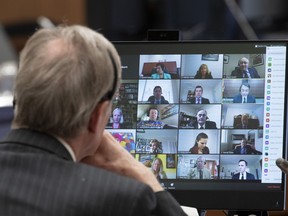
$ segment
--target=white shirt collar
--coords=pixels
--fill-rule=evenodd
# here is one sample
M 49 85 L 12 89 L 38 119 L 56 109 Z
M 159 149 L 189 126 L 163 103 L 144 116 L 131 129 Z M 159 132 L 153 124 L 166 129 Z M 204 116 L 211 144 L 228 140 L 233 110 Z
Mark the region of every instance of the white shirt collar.
M 204 130 L 205 128 L 205 124 L 202 125 L 204 126 L 199 125 L 201 124 L 198 124 L 198 128 L 199 130 L 202 126 L 203 127 Z
M 239 179 L 241 179 L 242 178 L 242 174 L 243 175 L 243 179 L 246 180 L 246 171 L 241 174 L 240 172 Z
M 62 145 L 63 143 L 63 147 L 64 146 L 71 156 L 74 162 L 76 162 L 76 157 L 74 152 L 70 145 L 64 140 L 62 138 L 55 136 L 55 137 Z

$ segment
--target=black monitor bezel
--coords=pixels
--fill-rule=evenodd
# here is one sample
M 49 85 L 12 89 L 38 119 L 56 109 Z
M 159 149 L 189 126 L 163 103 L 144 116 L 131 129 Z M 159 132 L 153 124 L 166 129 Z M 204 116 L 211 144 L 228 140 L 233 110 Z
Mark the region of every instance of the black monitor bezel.
M 199 209 L 232 210 L 284 210 L 286 203 L 285 197 L 286 191 L 286 179 L 283 173 L 280 189 L 276 190 L 271 189 L 255 190 L 242 190 L 238 189 L 228 190 L 218 190 L 216 187 L 212 190 L 181 190 L 167 189 L 178 201 L 182 205 L 192 206 Z M 211 41 L 137 41 L 117 41 L 113 42 L 120 56 L 122 55 L 159 54 L 191 54 L 191 50 L 197 53 L 214 53 L 212 52 L 222 50 L 221 53 L 229 52 L 233 50 L 237 53 L 245 53 L 248 47 L 254 44 L 262 45 L 273 44 L 285 44 L 288 48 L 288 40 L 237 41 Z M 284 137 L 283 142 L 287 144 L 287 131 L 286 127 L 287 123 L 287 115 L 285 112 L 284 123 Z M 287 152 L 286 145 L 283 144 L 283 153 L 282 157 L 286 159 Z M 287 110 L 288 93 L 285 96 L 285 110 Z M 287 65 L 288 67 L 287 48 L 286 53 L 286 73 L 288 70 Z M 286 75 L 286 85 L 288 81 L 288 79 Z M 287 84 L 285 88 L 287 89 Z

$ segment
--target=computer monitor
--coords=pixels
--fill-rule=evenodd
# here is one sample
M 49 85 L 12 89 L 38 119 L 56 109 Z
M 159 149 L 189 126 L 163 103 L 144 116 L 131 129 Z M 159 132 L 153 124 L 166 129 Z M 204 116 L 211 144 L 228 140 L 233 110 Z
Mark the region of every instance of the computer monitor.
M 286 94 L 287 78 L 287 41 L 209 41 L 169 42 L 115 42 L 114 44 L 120 54 L 122 63 L 122 83 L 113 102 L 113 109 L 110 120 L 106 127 L 134 157 L 152 170 L 156 170 L 155 174 L 165 189 L 171 192 L 180 204 L 191 206 L 201 209 L 252 210 L 282 210 L 285 205 L 285 178 L 274 162 L 279 157 L 285 157 L 287 98 Z

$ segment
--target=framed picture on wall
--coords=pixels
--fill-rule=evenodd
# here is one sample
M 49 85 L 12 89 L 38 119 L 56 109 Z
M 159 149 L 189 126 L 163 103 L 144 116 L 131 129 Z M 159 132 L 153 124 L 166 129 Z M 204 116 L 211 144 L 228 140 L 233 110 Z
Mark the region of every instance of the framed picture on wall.
M 251 54 L 252 64 L 254 66 L 263 65 L 264 63 L 264 61 L 263 54 L 253 54 L 252 56 Z
M 201 60 L 210 61 L 218 61 L 219 59 L 219 54 L 202 54 L 202 56 Z
M 228 55 L 224 55 L 223 58 L 223 62 L 224 64 L 228 64 L 229 62 L 229 56 Z
M 241 140 L 245 138 L 245 134 L 232 134 L 232 138 L 231 136 L 232 140 Z
M 176 158 L 175 154 L 167 154 L 166 157 L 166 168 L 175 168 L 176 167 L 175 160 L 175 156 Z

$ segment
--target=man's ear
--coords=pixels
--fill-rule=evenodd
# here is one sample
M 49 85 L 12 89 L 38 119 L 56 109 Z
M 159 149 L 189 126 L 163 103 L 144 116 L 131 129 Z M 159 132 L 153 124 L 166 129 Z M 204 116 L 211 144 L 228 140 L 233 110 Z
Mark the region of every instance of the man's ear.
M 107 100 L 106 101 L 100 102 L 96 107 L 92 113 L 90 118 L 88 126 L 88 130 L 93 133 L 101 131 L 104 129 L 107 123 L 110 116 L 111 110 L 111 102 Z

